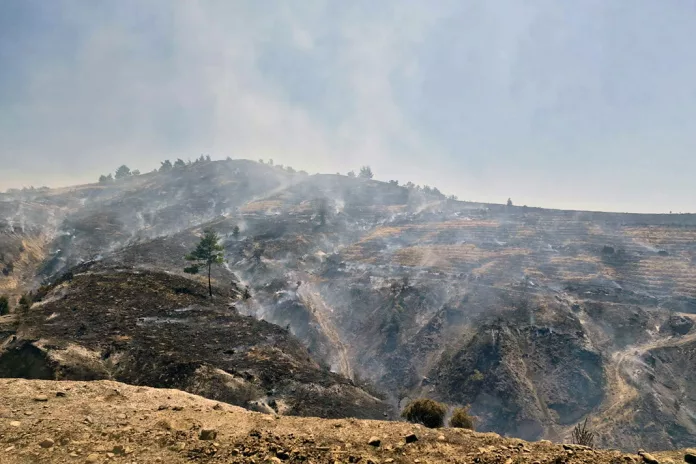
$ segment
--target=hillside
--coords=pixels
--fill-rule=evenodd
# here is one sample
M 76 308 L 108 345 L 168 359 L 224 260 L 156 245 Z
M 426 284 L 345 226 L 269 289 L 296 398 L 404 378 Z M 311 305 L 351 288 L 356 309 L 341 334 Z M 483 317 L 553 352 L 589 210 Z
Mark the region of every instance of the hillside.
M 5 400 L 0 407 L 0 458 L 4 464 L 85 462 L 202 463 L 299 462 L 328 463 L 342 462 L 363 463 L 505 463 L 618 463 L 643 462 L 643 457 L 619 452 L 590 450 L 574 445 L 563 445 L 547 442 L 533 443 L 460 429 L 427 429 L 415 424 L 348 419 L 336 420 L 284 417 L 255 413 L 178 391 L 131 386 L 109 381 L 85 382 L 30 381 L 9 379 L 0 381 Z M 682 461 L 683 452 L 651 455 L 662 463 Z M 376 438 L 380 442 L 375 446 L 367 444 Z
M 14 299 L 43 280 L 52 281 L 82 261 L 93 260 L 110 275 L 118 269 L 182 278 L 183 255 L 194 246 L 204 228 L 212 228 L 223 236 L 227 263 L 214 274 L 218 301 L 248 286 L 252 299 L 233 298 L 236 312 L 288 328 L 314 358 L 359 386 L 367 379 L 389 394 L 392 407 L 403 406 L 402 398 L 428 396 L 453 404 L 471 404 L 480 430 L 532 440 L 544 438 L 563 442 L 575 424 L 589 417 L 602 445 L 626 450 L 683 448 L 696 445 L 696 391 L 691 372 L 696 372 L 696 329 L 696 217 L 692 215 L 650 215 L 564 211 L 452 201 L 436 193 L 371 180 L 334 175 L 307 176 L 247 160 L 203 163 L 167 173 L 153 173 L 109 184 L 4 195 L 0 203 L 5 216 L 1 252 L 22 271 L 0 276 L 0 288 L 7 288 Z M 45 318 L 70 309 L 57 303 L 37 303 L 29 310 L 23 331 L 28 339 L 52 334 L 62 322 L 46 323 Z M 143 317 L 172 317 L 171 311 L 189 305 L 177 303 Z M 103 356 L 110 344 L 102 339 L 91 349 Z M 111 330 L 126 331 L 119 316 Z M 232 236 L 235 225 L 242 229 L 239 237 Z

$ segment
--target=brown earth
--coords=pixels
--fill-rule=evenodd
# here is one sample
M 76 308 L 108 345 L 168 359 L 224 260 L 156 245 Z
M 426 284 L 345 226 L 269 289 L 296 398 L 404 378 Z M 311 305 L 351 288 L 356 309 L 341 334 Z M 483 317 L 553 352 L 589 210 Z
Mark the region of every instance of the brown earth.
M 641 456 L 606 450 L 595 450 L 546 442 L 532 442 L 503 438 L 493 433 L 478 433 L 461 429 L 429 429 L 410 423 L 347 419 L 332 420 L 278 416 L 256 413 L 175 390 L 132 386 L 110 381 L 83 382 L 0 379 L 3 401 L 0 405 L 0 461 L 4 464 L 35 463 L 180 463 L 188 462 L 223 463 L 303 462 L 308 463 L 532 463 L 619 463 L 644 462 Z M 661 463 L 681 462 L 684 452 L 653 454 Z M 405 436 L 415 434 L 416 441 L 406 444 Z M 367 444 L 373 438 L 380 440 L 379 447 Z

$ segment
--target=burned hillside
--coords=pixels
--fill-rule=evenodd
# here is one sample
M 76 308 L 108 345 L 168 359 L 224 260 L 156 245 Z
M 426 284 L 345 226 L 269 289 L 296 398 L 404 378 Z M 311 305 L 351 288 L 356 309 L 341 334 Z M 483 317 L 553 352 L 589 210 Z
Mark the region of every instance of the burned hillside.
M 649 215 L 566 211 L 454 201 L 432 191 L 340 175 L 307 175 L 249 161 L 236 160 L 196 165 L 176 171 L 150 174 L 108 185 L 76 188 L 73 192 L 43 193 L 45 200 L 62 208 L 44 259 L 35 265 L 30 286 L 54 278 L 76 263 L 91 259 L 108 268 L 127 268 L 127 275 L 160 275 L 198 285 L 183 276 L 184 256 L 194 246 L 204 229 L 211 228 L 223 237 L 226 263 L 212 272 L 218 297 L 214 305 L 185 294 L 158 314 L 146 312 L 137 317 L 198 318 L 208 310 L 222 321 L 249 316 L 288 329 L 318 361 L 357 383 L 367 379 L 391 394 L 391 405 L 406 397 L 427 396 L 453 404 L 469 404 L 480 419 L 479 428 L 523 437 L 562 439 L 579 422 L 588 417 L 604 446 L 629 447 L 639 443 L 657 450 L 694 445 L 693 385 L 668 373 L 671 365 L 683 372 L 696 370 L 690 348 L 696 317 L 696 217 L 692 215 Z M 123 323 L 145 337 L 139 343 L 153 351 L 173 350 L 173 341 L 156 341 L 157 334 L 130 317 L 110 320 L 109 337 L 117 337 Z M 44 337 L 61 326 L 46 320 L 57 303 L 46 300 L 30 309 L 22 331 Z M 237 313 L 217 304 L 221 298 L 233 298 Z M 142 382 L 144 373 L 123 372 L 129 381 Z M 162 330 L 176 340 L 175 322 Z M 195 328 L 184 332 L 195 343 Z M 173 313 L 194 304 L 196 310 Z M 246 291 L 251 298 L 236 297 Z M 224 332 L 210 332 L 222 339 Z
M 181 277 L 165 273 L 92 265 L 75 269 L 52 286 L 41 291 L 30 310 L 16 315 L 15 334 L 7 336 L 0 353 L 0 376 L 71 380 L 111 379 L 139 385 L 179 389 L 244 407 L 285 414 L 345 417 L 382 418 L 391 415 L 390 407 L 354 385 L 351 381 L 332 373 L 313 358 L 302 345 L 285 330 L 275 325 L 238 314 L 234 306 L 241 296 L 238 289 L 217 290 L 215 300 L 208 299 L 205 285 Z

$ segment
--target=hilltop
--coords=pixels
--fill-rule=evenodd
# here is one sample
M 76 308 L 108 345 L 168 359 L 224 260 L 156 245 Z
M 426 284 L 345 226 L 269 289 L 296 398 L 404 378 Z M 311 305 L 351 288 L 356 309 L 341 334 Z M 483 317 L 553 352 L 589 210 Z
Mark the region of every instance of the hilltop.
M 315 364 L 330 367 L 333 382 L 361 390 L 376 401 L 380 389 L 393 411 L 407 399 L 425 395 L 454 405 L 468 403 L 479 420 L 477 429 L 530 440 L 566 441 L 573 426 L 588 417 L 601 445 L 631 451 L 643 448 L 662 450 L 696 446 L 696 400 L 694 352 L 696 348 L 696 215 L 652 215 L 565 211 L 456 201 L 433 190 L 338 175 L 309 175 L 245 160 L 210 162 L 101 184 L 2 195 L 0 206 L 2 262 L 14 268 L 0 279 L 0 293 L 10 293 L 15 304 L 20 295 L 45 283 L 55 297 L 62 291 L 61 275 L 87 262 L 110 280 L 121 273 L 196 282 L 183 275 L 183 257 L 208 227 L 223 235 L 227 264 L 214 272 L 216 298 L 202 304 L 192 320 L 173 311 L 187 308 L 189 301 L 152 309 L 144 317 L 185 319 L 183 334 L 199 323 L 214 324 L 217 317 L 261 320 L 287 330 L 288 340 L 298 340 Z M 58 302 L 36 303 L 23 318 L 22 338 L 50 335 L 72 309 Z M 129 301 L 112 303 L 114 326 L 88 348 L 99 357 L 130 344 L 112 340 L 119 329 L 127 336 Z M 90 280 L 80 298 L 88 300 L 95 281 Z M 0 330 L 5 337 L 17 336 L 16 327 Z M 234 316 L 226 313 L 228 299 L 234 300 Z M 238 298 L 245 288 L 252 298 Z M 66 331 L 63 340 L 78 340 Z M 45 322 L 55 312 L 61 317 Z

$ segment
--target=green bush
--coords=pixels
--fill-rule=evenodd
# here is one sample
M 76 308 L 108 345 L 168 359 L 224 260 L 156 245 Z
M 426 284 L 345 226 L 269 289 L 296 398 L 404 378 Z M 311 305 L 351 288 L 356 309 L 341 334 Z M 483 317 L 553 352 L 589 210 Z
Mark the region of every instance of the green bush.
M 4 315 L 9 314 L 9 300 L 7 296 L 3 295 L 4 296 L 0 296 L 0 316 Z
M 444 419 L 447 409 L 446 405 L 427 398 L 421 398 L 409 402 L 402 412 L 402 417 L 410 422 L 422 424 L 427 427 L 432 428 L 442 427 L 444 423 Z
M 454 409 L 453 415 L 450 421 L 450 427 L 467 429 L 474 430 L 474 417 L 469 414 L 469 405 L 464 407 L 459 407 Z

